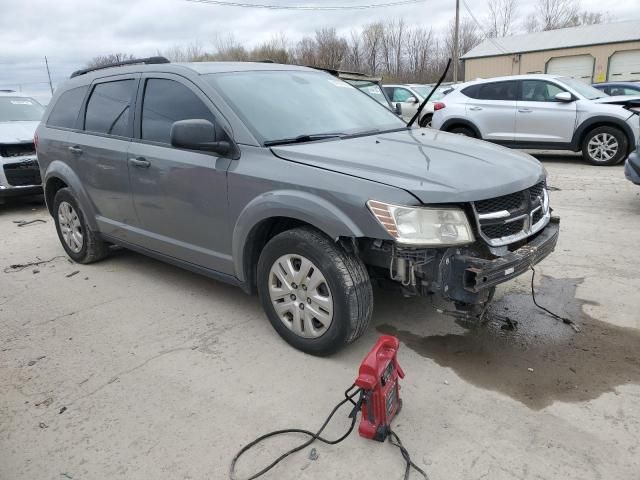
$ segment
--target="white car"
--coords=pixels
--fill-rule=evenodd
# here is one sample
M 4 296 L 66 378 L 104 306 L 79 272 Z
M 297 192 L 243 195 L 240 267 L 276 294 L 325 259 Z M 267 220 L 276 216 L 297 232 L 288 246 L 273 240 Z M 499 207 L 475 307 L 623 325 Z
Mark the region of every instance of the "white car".
M 433 128 L 478 138 L 517 148 L 582 151 L 584 159 L 593 165 L 613 165 L 622 161 L 635 149 L 640 137 L 639 113 L 636 103 L 640 97 L 612 97 L 582 82 L 569 77 L 539 74 L 529 74 L 472 81 L 459 86 L 456 90 L 448 94 L 434 114 L 432 122 Z
M 5 198 L 10 196 L 29 195 L 42 193 L 41 181 L 34 143 L 34 134 L 44 110 L 43 106 L 32 98 L 9 90 L 1 90 L 0 95 L 0 203 Z
M 400 103 L 402 116 L 405 121 L 409 121 L 415 114 L 422 101 L 428 96 L 433 87 L 427 85 L 411 84 L 405 85 L 384 85 L 384 89 L 391 102 L 395 105 Z M 435 104 L 449 92 L 453 89 L 448 86 L 446 87 L 441 87 L 431 96 L 430 100 L 422 111 L 417 123 L 422 127 L 426 127 L 430 126 L 434 110 Z

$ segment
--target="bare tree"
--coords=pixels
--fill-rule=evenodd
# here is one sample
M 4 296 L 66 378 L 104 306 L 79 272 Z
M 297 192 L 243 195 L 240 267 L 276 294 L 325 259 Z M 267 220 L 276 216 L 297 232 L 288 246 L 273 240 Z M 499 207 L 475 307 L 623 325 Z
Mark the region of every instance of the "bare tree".
M 408 30 L 406 35 L 404 45 L 406 60 L 405 68 L 406 70 L 404 81 L 425 82 L 432 80 L 429 70 L 430 65 L 434 63 L 436 54 L 432 30 L 427 30 L 421 27 L 416 27 Z
M 114 53 L 110 54 L 102 55 L 92 58 L 86 65 L 86 68 L 92 68 L 111 64 L 129 60 L 132 60 L 136 57 L 132 54 L 126 53 Z
M 513 25 L 517 9 L 517 0 L 488 0 L 489 17 L 488 20 L 489 28 L 487 33 L 489 37 L 503 37 L 512 34 Z
M 356 71 L 360 71 L 362 68 L 363 59 L 362 44 L 362 40 L 360 32 L 353 30 L 352 29 L 348 43 L 348 49 L 346 63 L 347 68 Z
M 536 6 L 536 12 L 528 16 L 524 21 L 523 28 L 528 32 L 543 31 L 585 25 L 604 23 L 612 20 L 611 14 L 604 12 L 581 10 L 580 5 L 580 0 L 538 0 Z
M 158 54 L 164 56 L 173 62 L 187 62 L 202 61 L 206 53 L 200 42 L 196 41 L 185 45 L 175 45 L 162 52 L 158 51 Z
M 302 65 L 317 65 L 316 58 L 316 45 L 314 39 L 310 37 L 303 37 L 297 44 L 295 48 L 295 63 Z
M 335 28 L 321 28 L 315 32 L 316 56 L 316 65 L 334 69 L 339 69 L 348 53 L 348 46 L 347 42 L 344 38 L 337 35 Z
M 384 33 L 384 25 L 379 22 L 366 25 L 363 29 L 362 33 L 363 47 L 363 55 L 364 63 L 370 74 L 376 74 L 379 70 L 381 44 Z
M 457 58 L 461 58 L 463 55 L 481 42 L 483 38 L 476 25 L 471 19 L 464 19 L 460 24 L 458 39 L 458 53 Z M 446 33 L 443 44 L 443 48 L 445 53 L 448 58 L 454 58 L 454 40 L 455 22 L 452 20 Z M 460 61 L 459 70 L 461 78 L 464 78 L 464 65 L 462 61 Z

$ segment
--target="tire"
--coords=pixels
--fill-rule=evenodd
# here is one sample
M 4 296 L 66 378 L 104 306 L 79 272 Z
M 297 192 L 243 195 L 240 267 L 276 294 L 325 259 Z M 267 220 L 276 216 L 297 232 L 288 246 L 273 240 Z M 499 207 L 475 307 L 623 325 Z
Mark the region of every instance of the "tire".
M 54 199 L 53 217 L 59 239 L 68 256 L 77 263 L 88 264 L 101 260 L 108 255 L 108 245 L 101 239 L 97 233 L 91 230 L 86 221 L 84 213 L 80 208 L 77 200 L 69 188 L 62 188 L 56 192 Z
M 450 133 L 476 138 L 476 137 L 475 133 L 469 128 L 460 126 L 462 127 L 455 127 L 449 130 Z
M 428 114 L 428 115 L 423 116 L 421 120 L 420 121 L 420 127 L 426 128 L 430 128 L 431 126 L 432 119 L 433 115 L 432 114 Z
M 606 166 L 614 165 L 624 160 L 627 155 L 628 149 L 628 140 L 624 132 L 614 127 L 606 126 L 602 126 L 589 131 L 585 136 L 582 143 L 582 152 L 584 160 L 593 165 Z
M 282 232 L 270 240 L 261 252 L 257 269 L 257 288 L 261 303 L 272 325 L 281 337 L 296 349 L 314 355 L 327 355 L 335 352 L 360 337 L 370 324 L 373 308 L 373 296 L 371 284 L 366 268 L 357 256 L 346 251 L 319 231 L 309 227 L 303 227 Z M 282 306 L 276 311 L 277 303 Z

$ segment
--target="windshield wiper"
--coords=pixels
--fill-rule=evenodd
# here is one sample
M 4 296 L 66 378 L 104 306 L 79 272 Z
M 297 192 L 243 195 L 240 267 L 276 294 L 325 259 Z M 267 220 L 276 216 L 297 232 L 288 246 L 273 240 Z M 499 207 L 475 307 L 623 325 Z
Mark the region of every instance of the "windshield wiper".
M 324 134 L 306 134 L 300 135 L 296 137 L 290 138 L 273 140 L 265 141 L 264 144 L 266 146 L 271 146 L 291 144 L 298 143 L 309 142 L 313 141 L 334 138 L 341 138 L 347 135 L 346 134 L 340 133 L 326 133 Z

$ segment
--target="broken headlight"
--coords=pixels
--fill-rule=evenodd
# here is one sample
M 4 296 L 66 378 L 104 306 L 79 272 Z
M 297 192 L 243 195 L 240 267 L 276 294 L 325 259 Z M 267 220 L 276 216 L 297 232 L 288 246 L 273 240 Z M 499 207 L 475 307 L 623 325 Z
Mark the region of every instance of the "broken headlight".
M 433 208 L 400 206 L 369 200 L 367 206 L 386 231 L 399 243 L 408 245 L 439 246 L 457 245 L 471 243 L 475 240 L 471 227 L 463 210 L 455 208 Z

